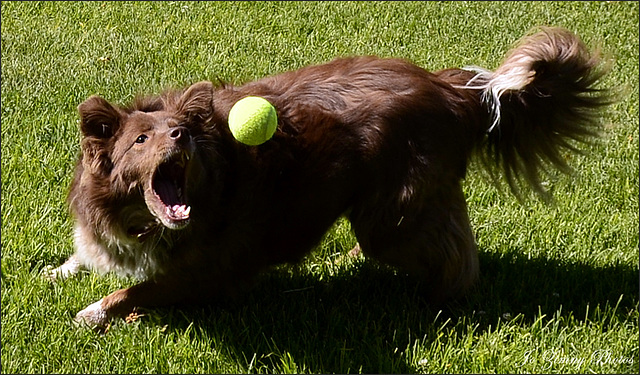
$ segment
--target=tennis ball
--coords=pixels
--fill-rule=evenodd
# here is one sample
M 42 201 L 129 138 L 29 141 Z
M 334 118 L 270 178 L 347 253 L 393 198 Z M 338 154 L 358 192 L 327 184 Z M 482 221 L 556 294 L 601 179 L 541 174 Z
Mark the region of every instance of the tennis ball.
M 229 112 L 228 123 L 232 134 L 239 142 L 253 146 L 262 144 L 271 138 L 275 132 L 277 127 L 277 116 L 275 108 L 268 101 L 260 97 L 250 96 L 242 99 L 235 103 Z

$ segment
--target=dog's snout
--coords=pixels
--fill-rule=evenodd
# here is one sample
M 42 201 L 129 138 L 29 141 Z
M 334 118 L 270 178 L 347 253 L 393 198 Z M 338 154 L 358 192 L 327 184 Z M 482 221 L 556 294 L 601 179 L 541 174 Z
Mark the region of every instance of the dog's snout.
M 169 130 L 169 137 L 173 140 L 179 143 L 186 142 L 188 142 L 190 137 L 189 130 L 185 127 L 176 127 Z

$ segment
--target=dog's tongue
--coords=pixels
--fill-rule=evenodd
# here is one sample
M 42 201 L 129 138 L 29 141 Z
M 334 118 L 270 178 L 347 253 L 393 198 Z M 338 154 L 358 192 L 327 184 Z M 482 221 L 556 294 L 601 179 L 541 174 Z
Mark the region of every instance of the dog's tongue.
M 191 207 L 183 204 L 184 205 L 180 205 L 166 206 L 165 211 L 167 215 L 168 216 L 172 218 L 181 220 L 189 218 Z
M 175 187 L 175 184 L 168 180 L 159 180 L 155 186 L 156 192 L 165 206 L 165 212 L 168 217 L 177 220 L 181 220 L 188 219 L 189 217 L 191 207 L 181 202 L 179 189 Z

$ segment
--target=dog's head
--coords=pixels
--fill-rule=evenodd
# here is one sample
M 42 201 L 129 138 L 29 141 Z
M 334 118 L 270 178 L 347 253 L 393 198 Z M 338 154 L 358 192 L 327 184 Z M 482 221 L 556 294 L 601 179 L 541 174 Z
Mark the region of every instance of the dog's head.
M 212 85 L 207 81 L 192 86 L 184 92 L 141 101 L 129 108 L 116 107 L 99 96 L 93 96 L 78 106 L 81 119 L 80 125 L 83 137 L 81 144 L 82 154 L 82 180 L 101 185 L 102 194 L 117 198 L 121 204 L 120 215 L 130 216 L 129 220 L 120 216 L 119 221 L 128 235 L 139 236 L 149 228 L 143 216 L 170 229 L 183 229 L 190 221 L 189 185 L 196 156 L 196 134 L 212 112 Z M 145 204 L 148 212 L 140 213 L 140 206 L 144 209 Z M 135 212 L 124 214 L 126 210 Z

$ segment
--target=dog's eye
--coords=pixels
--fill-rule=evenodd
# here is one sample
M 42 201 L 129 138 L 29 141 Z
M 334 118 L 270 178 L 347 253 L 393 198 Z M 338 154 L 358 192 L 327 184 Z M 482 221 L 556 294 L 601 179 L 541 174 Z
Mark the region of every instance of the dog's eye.
M 149 137 L 143 134 L 139 136 L 138 137 L 135 142 L 139 144 L 141 144 L 145 142 L 148 138 Z

